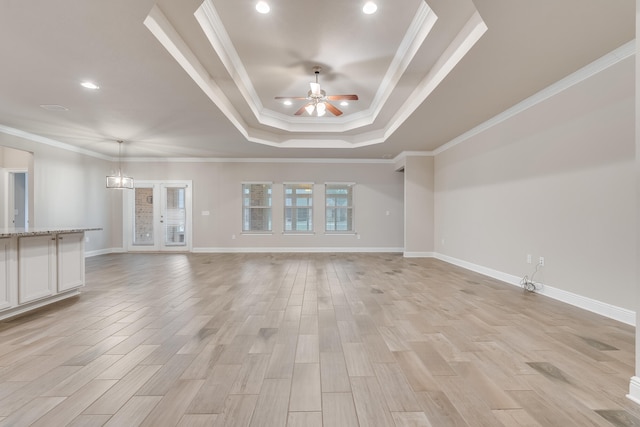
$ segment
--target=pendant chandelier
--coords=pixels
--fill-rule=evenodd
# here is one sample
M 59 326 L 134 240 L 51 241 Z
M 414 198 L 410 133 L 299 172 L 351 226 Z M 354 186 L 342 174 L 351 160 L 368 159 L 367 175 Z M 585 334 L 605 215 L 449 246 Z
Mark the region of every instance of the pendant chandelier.
M 121 165 L 122 162 L 121 151 L 123 140 L 118 140 L 119 147 L 118 154 L 118 168 L 117 175 L 111 175 L 106 177 L 106 188 L 119 189 L 133 189 L 133 178 L 123 175 Z

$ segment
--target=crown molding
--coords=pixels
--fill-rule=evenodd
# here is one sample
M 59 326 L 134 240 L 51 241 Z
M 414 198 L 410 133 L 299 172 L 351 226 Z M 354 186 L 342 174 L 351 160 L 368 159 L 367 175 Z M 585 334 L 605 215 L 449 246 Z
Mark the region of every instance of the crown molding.
M 14 136 L 38 143 L 54 147 L 100 159 L 108 161 L 117 161 L 117 158 L 105 155 L 68 144 L 59 141 L 34 134 L 10 127 L 2 125 L 0 125 L 0 133 Z
M 385 139 L 398 129 L 411 114 L 420 106 L 483 35 L 487 31 L 488 27 L 482 19 L 480 15 L 476 11 L 466 23 L 456 37 L 441 56 L 426 76 L 407 99 L 403 105 L 397 112 L 385 129 Z
M 442 145 L 433 151 L 434 156 L 440 154 L 495 126 L 548 99 L 559 94 L 577 84 L 582 82 L 614 65 L 628 58 L 633 57 L 636 53 L 636 44 L 635 39 L 624 44 L 618 48 L 576 71 L 564 78 L 554 83 L 497 115 L 471 129 L 450 141 Z

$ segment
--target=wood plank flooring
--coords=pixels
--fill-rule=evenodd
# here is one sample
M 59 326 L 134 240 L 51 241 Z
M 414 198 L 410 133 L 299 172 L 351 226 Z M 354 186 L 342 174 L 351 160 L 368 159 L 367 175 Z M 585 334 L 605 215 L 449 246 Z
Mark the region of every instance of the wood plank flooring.
M 86 286 L 80 296 L 0 324 L 0 426 L 360 426 L 503 427 L 529 426 L 640 426 L 640 408 L 625 398 L 635 366 L 634 328 L 432 259 L 406 259 L 397 254 L 112 254 L 87 259 Z

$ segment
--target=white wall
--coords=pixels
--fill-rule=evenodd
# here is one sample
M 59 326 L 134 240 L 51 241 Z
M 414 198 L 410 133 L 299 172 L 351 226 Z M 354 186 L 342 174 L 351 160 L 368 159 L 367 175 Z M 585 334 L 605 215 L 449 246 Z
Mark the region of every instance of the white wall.
M 546 264 L 536 278 L 553 287 L 628 310 L 636 310 L 636 225 L 637 219 L 634 168 L 635 151 L 634 132 L 634 58 L 629 58 L 436 156 L 435 161 L 435 246 L 437 252 L 453 258 L 519 277 L 532 273 L 534 264 L 526 264 L 526 254 L 532 254 L 534 261 L 544 255 Z
M 125 173 L 139 180 L 156 180 L 169 179 L 193 181 L 193 228 L 195 232 L 193 238 L 193 250 L 281 250 L 289 248 L 299 248 L 305 250 L 332 250 L 403 251 L 403 174 L 394 171 L 393 163 L 335 162 L 331 163 L 301 162 L 277 162 L 204 162 L 182 163 L 173 162 L 147 163 L 126 162 L 123 167 Z M 241 182 L 272 181 L 274 185 L 273 206 L 273 234 L 269 236 L 242 234 L 242 215 Z M 283 235 L 282 182 L 314 182 L 314 213 L 315 235 Z M 324 230 L 324 182 L 355 182 L 355 228 L 358 235 L 325 235 Z M 203 216 L 201 211 L 210 211 L 210 216 Z
M 90 241 L 85 245 L 87 252 L 108 250 L 112 247 L 111 236 L 112 231 L 111 200 L 113 196 L 105 187 L 105 177 L 112 166 L 111 162 L 43 144 L 0 132 L 0 146 L 33 152 L 33 170 L 30 174 L 30 191 L 34 198 L 30 213 L 30 227 L 102 227 L 104 231 L 94 231 L 86 233 Z

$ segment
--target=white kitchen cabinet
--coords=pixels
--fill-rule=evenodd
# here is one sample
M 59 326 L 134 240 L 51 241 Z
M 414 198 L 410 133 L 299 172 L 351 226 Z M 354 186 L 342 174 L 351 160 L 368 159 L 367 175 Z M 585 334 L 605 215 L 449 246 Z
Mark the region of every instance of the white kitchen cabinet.
M 16 287 L 16 274 L 17 262 L 15 257 L 16 253 L 14 246 L 16 241 L 14 238 L 0 238 L 0 310 L 3 310 L 12 307 L 14 298 L 13 291 Z
M 84 235 L 85 231 L 102 230 L 98 228 L 36 228 L 26 229 L 14 228 L 0 229 L 0 321 L 80 294 L 80 287 L 85 284 Z
M 84 285 L 84 233 L 66 233 L 57 235 L 57 291 L 61 292 L 82 286 Z
M 50 296 L 56 293 L 57 286 L 56 263 L 56 235 L 37 235 L 39 236 L 19 237 L 18 242 L 19 275 L 18 280 L 19 284 L 18 289 L 18 302 L 22 304 Z

